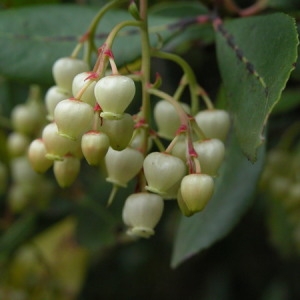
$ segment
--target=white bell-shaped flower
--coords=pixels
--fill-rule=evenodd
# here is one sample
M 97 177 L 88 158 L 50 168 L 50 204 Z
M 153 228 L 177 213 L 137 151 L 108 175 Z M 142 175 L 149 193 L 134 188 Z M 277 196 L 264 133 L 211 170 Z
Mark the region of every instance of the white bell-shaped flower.
M 74 182 L 78 175 L 80 170 L 80 159 L 74 156 L 70 155 L 66 155 L 62 161 L 54 161 L 53 171 L 55 176 L 56 180 L 60 187 L 64 188 L 69 186 Z
M 209 110 L 204 110 L 197 113 L 195 117 L 196 122 L 207 138 L 216 138 L 222 140 L 220 141 L 225 141 L 229 131 L 231 122 L 230 119 L 229 113 L 227 111 L 218 109 L 213 109 Z
M 129 77 L 121 75 L 111 75 L 103 77 L 99 80 L 95 86 L 94 92 L 96 99 L 102 110 L 101 117 L 109 119 L 118 119 L 122 117 L 122 115 L 131 102 L 134 96 L 135 92 L 135 85 L 132 79 Z
M 72 94 L 68 91 L 60 87 L 56 86 L 53 86 L 49 88 L 45 96 L 45 102 L 46 108 L 48 113 L 47 118 L 49 121 L 53 121 L 54 117 L 54 111 L 57 104 L 61 101 L 68 98 L 72 97 Z
M 159 100 L 161 101 L 157 102 L 154 108 L 154 116 L 156 124 L 157 124 L 158 130 L 159 135 L 163 137 L 164 138 L 171 140 L 175 137 L 176 133 L 176 132 L 180 126 L 180 119 L 177 111 L 174 106 L 169 102 L 166 100 Z M 183 109 L 186 113 L 190 114 L 190 106 L 184 103 L 180 103 Z
M 74 77 L 78 74 L 89 70 L 89 68 L 88 64 L 84 61 L 80 59 L 69 57 L 62 57 L 55 61 L 53 65 L 52 70 L 53 76 L 57 86 L 58 86 L 70 92 L 71 94 L 72 90 L 72 84 Z
M 31 142 L 31 143 L 28 149 L 28 158 L 32 167 L 35 171 L 39 173 L 43 173 L 47 171 L 52 165 L 53 161 L 47 158 L 46 157 L 47 151 L 44 143 L 42 139 L 36 139 Z
M 91 129 L 94 118 L 94 112 L 93 107 L 86 103 L 82 101 L 73 98 L 69 98 L 61 101 L 57 105 L 54 111 L 54 119 L 57 125 L 58 129 L 58 133 L 63 136 L 72 140 L 76 140 L 82 136 L 83 134 Z
M 225 147 L 222 141 L 218 139 L 208 139 L 203 141 L 195 142 L 193 144 L 195 150 L 198 155 L 198 159 L 200 163 L 201 169 L 201 173 L 207 174 L 212 176 L 216 176 L 219 169 L 224 159 L 225 153 Z
M 85 102 L 89 104 L 93 107 L 94 107 L 96 103 L 96 99 L 94 93 L 94 88 L 96 84 L 96 81 L 92 79 L 88 78 L 91 74 L 90 72 L 84 72 L 77 74 L 74 78 L 72 84 L 72 93 L 75 98 L 78 94 L 84 87 L 85 89 L 80 98 L 80 100 Z
M 130 228 L 127 231 L 128 234 L 135 237 L 142 237 L 147 238 L 154 234 L 154 228 L 159 221 L 162 215 L 164 206 L 164 202 L 161 196 L 156 194 L 146 193 L 136 193 L 129 196 L 126 200 L 123 209 L 122 215 L 124 223 Z
M 144 168 L 144 172 L 147 182 L 146 189 L 152 192 L 157 193 L 161 195 L 166 195 L 169 189 L 182 179 L 186 173 L 186 168 L 185 164 L 181 159 L 170 154 L 158 152 L 152 152 L 146 156 L 143 164 Z
M 81 149 L 79 140 L 73 141 L 75 140 L 68 139 L 58 134 L 58 129 L 56 123 L 52 122 L 54 123 L 50 123 L 44 127 L 42 134 L 42 139 L 44 144 L 47 151 L 46 157 L 49 159 L 56 160 L 62 160 L 62 157 L 66 155 L 68 153 L 73 154 L 77 156 L 81 156 L 77 154 L 80 153 Z
M 126 148 L 129 144 L 133 134 L 134 128 L 134 122 L 131 115 L 126 113 L 124 113 L 120 119 L 102 119 L 102 123 L 99 130 L 103 132 L 109 137 L 110 145 L 114 150 L 118 150 L 120 151 Z
M 138 174 L 142 167 L 144 158 L 141 152 L 135 149 L 128 147 L 121 151 L 116 151 L 110 147 L 105 157 L 105 160 L 108 176 L 106 179 L 107 181 L 112 183 L 117 186 L 126 187 L 128 182 Z
M 107 135 L 101 132 L 97 131 L 89 131 L 82 136 L 81 142 L 81 146 L 83 154 L 87 161 L 90 165 L 99 165 L 105 156 L 109 148 L 109 139 Z
M 178 204 L 182 212 L 186 216 L 190 216 L 197 212 L 203 210 L 208 202 L 211 198 L 213 194 L 214 188 L 214 182 L 212 177 L 208 175 L 204 174 L 189 174 L 182 179 L 180 189 L 178 193 Z

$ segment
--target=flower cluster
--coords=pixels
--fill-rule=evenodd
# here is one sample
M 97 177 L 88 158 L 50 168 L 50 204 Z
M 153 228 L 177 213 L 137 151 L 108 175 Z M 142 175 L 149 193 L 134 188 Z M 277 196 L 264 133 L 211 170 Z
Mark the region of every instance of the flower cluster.
M 136 177 L 138 182 L 135 192 L 126 199 L 123 210 L 123 219 L 128 228 L 128 234 L 137 237 L 148 237 L 154 234 L 154 229 L 163 212 L 164 200 L 177 199 L 179 208 L 186 217 L 202 210 L 213 195 L 214 187 L 214 180 L 223 161 L 225 153 L 224 143 L 230 126 L 229 114 L 225 111 L 212 108 L 203 110 L 192 116 L 190 106 L 168 95 L 149 85 L 149 94 L 163 96 L 156 102 L 153 114 L 157 131 L 152 129 L 140 112 L 131 115 L 125 111 L 136 96 L 136 86 L 132 76 L 119 75 L 111 53 L 106 51 L 103 56 L 108 58 L 111 65 L 111 71 L 106 66 L 90 71 L 88 65 L 82 60 L 69 57 L 60 58 L 53 64 L 53 76 L 56 84 L 47 91 L 45 101 L 49 123 L 42 129 L 41 136 L 32 141 L 29 147 L 28 156 L 33 169 L 42 174 L 52 166 L 56 180 L 61 187 L 68 187 L 73 183 L 80 171 L 82 157 L 92 166 L 103 165 L 107 175 L 106 180 L 114 185 L 108 204 L 111 204 L 117 190 L 126 187 L 129 181 Z M 170 142 L 165 150 L 164 145 L 166 141 Z
M 41 130 L 45 124 L 45 108 L 43 104 L 39 87 L 35 85 L 31 85 L 30 92 L 26 103 L 16 105 L 11 112 L 11 119 L 13 131 L 8 136 L 6 140 L 6 152 L 9 158 L 9 167 L 0 162 L 0 181 L 3 186 L 0 190 L 0 193 L 5 191 L 9 172 L 11 176 L 11 183 L 7 195 L 8 206 L 12 212 L 19 213 L 26 207 L 31 206 L 44 206 L 50 198 L 54 186 L 50 180 L 34 171 L 30 163 L 31 151 L 31 147 L 40 147 L 40 139 L 31 144 L 32 139 L 39 135 Z M 40 172 L 44 170 L 43 164 L 36 160 L 34 169 Z M 45 162 L 50 166 L 52 162 L 44 158 Z M 43 156 L 47 152 L 43 152 Z

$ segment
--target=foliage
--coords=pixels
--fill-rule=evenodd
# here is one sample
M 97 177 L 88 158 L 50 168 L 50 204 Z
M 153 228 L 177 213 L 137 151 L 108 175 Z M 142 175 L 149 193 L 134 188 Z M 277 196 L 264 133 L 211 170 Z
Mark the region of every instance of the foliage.
M 299 274 L 300 235 L 299 210 L 300 199 L 299 178 L 299 125 L 297 121 L 299 111 L 298 16 L 296 1 L 258 1 L 248 7 L 241 1 L 190 1 L 148 1 L 121 1 L 83 1 L 84 5 L 78 3 L 64 4 L 59 1 L 50 1 L 40 4 L 36 1 L 5 1 L 0 7 L 0 109 L 0 233 L 0 299 L 14 299 L 18 294 L 23 299 L 83 299 L 129 297 L 133 291 L 121 292 L 114 290 L 118 280 L 122 287 L 134 280 L 142 286 L 135 289 L 135 294 L 143 297 L 144 276 L 155 275 L 149 282 L 159 285 L 159 291 L 147 296 L 159 298 L 184 296 L 187 290 L 191 290 L 191 299 L 274 299 L 274 293 L 281 299 L 293 299 L 300 296 L 300 290 L 293 285 L 293 275 L 285 276 L 289 271 L 286 260 L 294 262 L 293 271 Z M 216 176 L 214 194 L 202 212 L 193 211 L 185 201 L 180 202 L 180 191 L 164 202 L 164 215 L 155 229 L 155 235 L 146 241 L 128 236 L 122 221 L 122 210 L 125 199 L 133 193 L 151 191 L 168 198 L 163 187 L 157 192 L 146 172 L 147 165 L 122 189 L 107 165 L 118 159 L 102 160 L 100 166 L 90 166 L 82 159 L 79 174 L 71 185 L 61 189 L 55 180 L 58 174 L 51 170 L 39 175 L 28 167 L 27 150 L 31 141 L 40 137 L 48 119 L 53 117 L 45 105 L 45 95 L 50 87 L 58 83 L 52 71 L 53 64 L 61 57 L 81 58 L 89 64 L 91 82 L 81 89 L 84 93 L 88 86 L 102 77 L 107 66 L 114 76 L 122 74 L 136 81 L 136 94 L 127 111 L 134 116 L 135 127 L 128 133 L 131 122 L 122 124 L 123 131 L 117 135 L 116 145 L 123 139 L 145 132 L 138 148 L 145 158 L 149 150 L 173 156 L 183 136 L 187 142 L 187 173 L 201 174 L 201 164 L 195 156 L 199 155 L 190 143 L 213 139 L 197 122 L 197 111 L 229 111 L 231 123 L 230 130 L 225 142 L 225 158 Z M 165 137 L 153 110 L 160 99 L 164 99 L 173 105 L 180 120 L 171 140 Z M 19 105 L 33 108 L 36 120 L 33 131 L 29 132 L 24 124 L 19 128 L 13 116 Z M 123 119 L 123 113 L 106 112 L 96 105 L 93 110 L 101 116 L 101 131 L 108 135 L 113 134 L 102 123 Z M 127 233 L 140 232 L 140 237 L 151 235 L 156 222 L 143 215 L 152 228 L 140 228 L 139 220 L 127 221 L 123 214 L 123 220 L 130 228 Z M 256 271 L 247 256 L 254 260 L 272 250 L 270 269 L 257 266 L 261 275 L 261 281 L 255 277 Z M 249 276 L 241 279 L 241 284 L 250 292 L 248 297 L 235 286 L 239 272 L 249 272 Z M 122 173 L 126 177 L 137 161 L 133 160 L 128 166 L 125 159 L 116 176 Z M 110 270 L 105 281 L 105 273 L 112 263 L 116 265 L 116 274 L 128 274 L 121 280 Z M 269 270 L 278 268 L 277 264 L 285 265 L 268 282 Z M 191 112 L 186 114 L 182 108 L 184 104 L 190 105 Z M 250 234 L 253 244 L 244 240 L 242 236 Z M 23 137 L 12 143 L 13 137 L 16 132 Z M 271 238 L 268 245 L 261 241 L 269 234 Z M 198 284 L 191 279 L 195 277 L 206 280 Z M 102 280 L 104 284 L 97 290 L 93 286 Z M 240 255 L 239 263 L 234 262 L 235 255 Z M 176 280 L 181 280 L 184 284 L 176 286 Z M 169 174 L 165 180 L 170 181 L 173 176 Z

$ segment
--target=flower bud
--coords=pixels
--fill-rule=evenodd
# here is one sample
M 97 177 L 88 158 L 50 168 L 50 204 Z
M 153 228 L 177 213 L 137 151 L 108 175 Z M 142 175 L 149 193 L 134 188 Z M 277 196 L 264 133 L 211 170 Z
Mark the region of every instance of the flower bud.
M 46 108 L 48 113 L 47 118 L 49 121 L 53 121 L 54 117 L 54 111 L 56 106 L 59 102 L 63 100 L 71 97 L 72 95 L 69 91 L 65 90 L 64 89 L 57 86 L 51 86 L 53 87 L 49 88 L 45 96 L 45 102 Z
M 28 159 L 26 156 L 22 156 L 14 158 L 13 158 L 10 163 L 12 180 L 17 183 L 24 184 L 28 184 L 33 185 L 40 176 L 40 175 L 35 172 L 32 168 Z
M 13 132 L 8 136 L 7 141 L 7 149 L 10 156 L 11 157 L 16 157 L 21 156 L 25 154 L 30 143 L 30 141 L 29 137 L 21 133 L 17 132 Z
M 193 145 L 195 150 L 198 155 L 198 159 L 200 163 L 201 169 L 201 173 L 207 174 L 212 176 L 216 176 L 219 169 L 224 159 L 225 153 L 225 149 L 224 145 L 222 141 L 218 139 L 209 139 L 204 141 L 194 142 Z
M 146 189 L 152 192 L 157 193 L 161 195 L 166 195 L 168 190 L 184 177 L 183 176 L 186 174 L 186 167 L 183 161 L 177 157 L 171 155 L 166 153 L 152 152 L 146 156 L 143 164 L 144 168 L 144 173 L 148 184 L 146 187 Z
M 14 130 L 20 133 L 27 135 L 34 135 L 38 133 L 45 120 L 45 116 L 43 107 L 35 101 L 31 101 L 25 104 L 19 104 L 14 107 L 11 115 L 12 123 Z
M 70 155 L 66 155 L 62 161 L 54 161 L 54 164 L 53 169 L 55 177 L 60 187 L 64 188 L 69 186 L 74 182 L 78 175 L 80 170 L 80 161 L 77 157 Z
M 118 186 L 126 187 L 128 182 L 135 176 L 136 176 L 141 169 L 143 164 L 143 157 L 142 153 L 137 150 L 128 147 L 121 151 L 117 151 L 111 148 L 109 148 L 107 153 L 105 157 L 105 160 L 108 176 L 106 180 Z
M 109 139 L 106 134 L 102 133 L 98 131 L 89 131 L 82 136 L 81 142 L 81 146 L 83 154 L 87 161 L 90 165 L 99 165 L 102 160 L 106 154 L 108 150 L 109 146 Z
M 44 143 L 42 139 L 36 139 L 31 142 L 31 143 L 28 149 L 28 158 L 31 165 L 34 170 L 39 173 L 43 173 L 47 171 L 52 165 L 53 161 L 46 158 L 46 155 L 47 151 Z
M 58 129 L 56 123 L 49 123 L 48 125 L 44 127 L 42 134 L 42 139 L 44 143 L 45 147 L 47 151 L 46 156 L 48 159 L 55 160 L 62 160 L 62 157 L 69 153 L 74 155 L 78 157 L 80 157 L 80 153 L 81 149 L 81 145 L 79 140 L 74 141 L 58 134 Z
M 94 92 L 98 103 L 102 110 L 101 117 L 108 119 L 117 119 L 122 118 L 122 115 L 131 102 L 134 96 L 135 92 L 135 85 L 132 79 L 126 76 L 118 75 L 109 75 L 111 76 L 106 76 L 100 79 L 95 86 Z
M 58 86 L 70 92 L 71 94 L 72 90 L 72 84 L 74 77 L 78 74 L 89 70 L 89 66 L 88 65 L 85 61 L 78 59 L 70 57 L 62 57 L 55 61 L 54 65 L 53 63 L 52 71 L 54 79 L 57 85 Z
M 151 137 L 147 136 L 147 131 L 143 130 L 145 129 L 138 128 L 134 130 L 131 141 L 130 142 L 130 147 L 138 150 L 143 149 L 144 143 L 144 138 L 148 139 L 147 144 L 147 150 L 150 151 L 150 148 L 151 150 L 153 144 L 152 141 Z
M 158 128 L 158 132 L 160 136 L 167 139 L 172 140 L 176 134 L 176 132 L 180 126 L 180 119 L 178 115 L 177 111 L 173 105 L 169 102 L 165 100 L 159 100 L 161 101 L 157 102 L 154 108 L 154 117 Z M 189 114 L 190 112 L 190 106 L 184 103 L 180 103 L 185 112 Z
M 58 133 L 63 136 L 72 140 L 76 140 L 82 136 L 83 134 L 91 129 L 94 116 L 94 112 L 93 107 L 86 103 L 72 98 L 66 99 L 58 103 L 54 111 L 54 119 L 57 125 L 58 129 Z
M 204 174 L 189 174 L 182 179 L 180 189 L 178 193 L 178 204 L 182 212 L 186 216 L 190 216 L 197 212 L 203 210 L 207 203 L 211 198 L 213 194 L 214 188 L 214 182 L 211 176 Z
M 89 72 L 84 72 L 77 74 L 74 78 L 72 84 L 72 92 L 74 97 L 77 97 L 79 92 L 84 88 L 86 88 L 80 97 L 80 100 L 89 104 L 93 107 L 94 107 L 96 103 L 96 99 L 94 94 L 94 90 L 96 83 L 96 81 L 88 78 L 89 77 L 91 73 Z
M 223 110 L 216 109 L 212 109 L 210 110 L 204 110 L 197 113 L 195 117 L 196 122 L 207 138 L 214 138 L 222 140 L 220 141 L 225 141 L 229 131 L 231 122 L 230 121 L 230 117 L 227 111 Z
M 127 232 L 131 236 L 147 238 L 154 234 L 154 228 L 157 224 L 162 216 L 164 204 L 163 199 L 159 195 L 147 193 L 137 193 L 131 195 L 126 199 L 122 214 L 123 220 L 124 222 L 129 228 Z
M 126 113 L 124 113 L 120 119 L 102 119 L 102 123 L 99 129 L 103 132 L 109 137 L 110 145 L 114 150 L 116 150 L 120 151 L 126 148 L 131 140 L 134 129 L 134 122 L 131 115 Z
M 206 139 L 208 140 L 198 141 L 193 143 L 194 150 L 197 153 L 201 168 L 201 173 L 207 174 L 213 176 L 217 176 L 220 167 L 224 159 L 225 153 L 225 147 L 222 141 L 218 139 Z M 171 153 L 175 156 L 181 158 L 185 163 L 187 152 L 187 146 L 186 139 L 185 135 L 180 135 L 176 143 L 173 148 Z

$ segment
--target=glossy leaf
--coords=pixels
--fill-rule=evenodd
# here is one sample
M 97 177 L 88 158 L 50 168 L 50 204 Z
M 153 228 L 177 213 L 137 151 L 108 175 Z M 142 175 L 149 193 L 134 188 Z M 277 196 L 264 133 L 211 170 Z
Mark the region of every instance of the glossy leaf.
M 233 139 L 228 148 L 224 164 L 216 181 L 216 189 L 213 197 L 203 211 L 188 218 L 182 217 L 177 234 L 173 251 L 172 262 L 172 268 L 177 266 L 192 256 L 207 248 L 217 241 L 225 236 L 236 224 L 252 202 L 252 196 L 261 170 L 263 165 L 264 153 L 264 148 L 260 149 L 257 162 L 253 164 L 246 159 L 238 145 L 236 139 Z
M 255 161 L 257 148 L 263 141 L 262 135 L 267 119 L 273 108 L 279 99 L 297 59 L 297 53 L 298 39 L 294 19 L 284 14 L 278 13 L 273 15 L 246 18 L 226 22 L 223 29 L 220 27 L 216 34 L 217 46 L 217 54 L 221 73 L 228 99 L 229 104 L 233 117 L 238 139 L 244 153 L 253 161 Z
M 23 7 L 25 8 L 7 10 L 0 12 L 0 36 L 1 44 L 6 46 L 0 48 L 0 73 L 10 78 L 24 80 L 28 82 L 49 83 L 53 82 L 51 71 L 52 65 L 56 59 L 62 56 L 69 56 L 75 47 L 80 36 L 84 33 L 97 10 L 92 7 L 86 7 L 71 5 L 41 5 L 43 6 Z M 114 24 L 126 18 L 125 14 L 118 12 L 109 16 L 111 23 L 104 20 L 102 29 L 103 35 L 107 34 Z M 101 46 L 101 42 L 96 45 Z
M 84 34 L 93 18 L 96 14 L 99 8 L 90 6 L 62 5 L 43 5 L 39 6 L 27 7 L 16 9 L 6 10 L 0 12 L 0 40 L 1 44 L 6 46 L 0 48 L 0 73 L 6 77 L 30 82 L 52 84 L 53 82 L 51 71 L 52 65 L 57 58 L 70 55 L 75 47 L 79 38 Z M 139 31 L 135 28 L 130 27 L 121 31 L 113 45 L 113 50 L 116 61 L 119 66 L 133 61 L 139 57 L 141 49 L 140 44 Z M 178 33 L 183 25 L 177 21 L 182 17 L 176 16 L 164 16 L 157 14 L 149 16 L 150 34 L 150 39 L 153 46 L 167 41 Z M 99 25 L 96 34 L 96 46 L 99 47 L 104 43 L 106 37 L 113 27 L 120 22 L 126 20 L 133 20 L 128 12 L 124 11 L 110 11 L 104 16 Z

